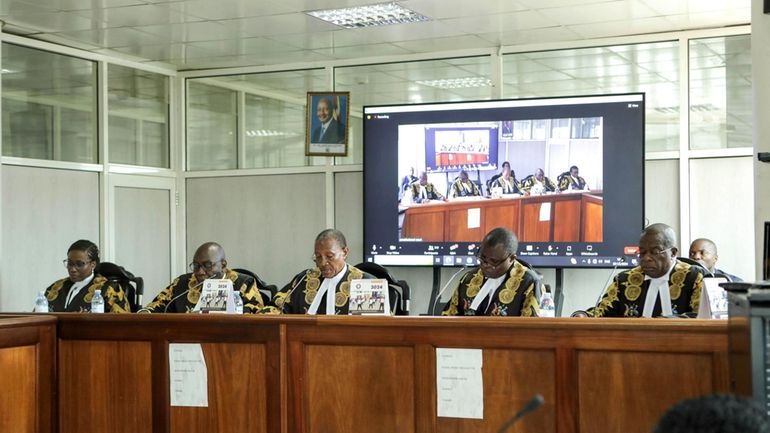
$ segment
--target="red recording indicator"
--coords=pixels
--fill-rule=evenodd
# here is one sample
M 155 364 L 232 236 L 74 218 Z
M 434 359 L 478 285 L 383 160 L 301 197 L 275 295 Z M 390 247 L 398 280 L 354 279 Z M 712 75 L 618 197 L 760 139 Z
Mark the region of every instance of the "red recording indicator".
M 624 254 L 629 255 L 638 254 L 639 252 L 639 247 L 637 246 L 628 246 L 624 247 Z

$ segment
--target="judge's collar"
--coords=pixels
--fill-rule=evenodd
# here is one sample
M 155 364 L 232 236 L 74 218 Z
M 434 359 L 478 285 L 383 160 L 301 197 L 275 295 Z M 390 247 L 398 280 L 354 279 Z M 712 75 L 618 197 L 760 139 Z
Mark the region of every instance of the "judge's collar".
M 675 258 L 673 262 L 673 263 L 667 272 L 659 277 L 654 278 L 649 276 L 645 274 L 644 280 L 652 280 L 659 281 L 663 280 L 664 281 L 668 281 L 669 277 L 677 262 Z

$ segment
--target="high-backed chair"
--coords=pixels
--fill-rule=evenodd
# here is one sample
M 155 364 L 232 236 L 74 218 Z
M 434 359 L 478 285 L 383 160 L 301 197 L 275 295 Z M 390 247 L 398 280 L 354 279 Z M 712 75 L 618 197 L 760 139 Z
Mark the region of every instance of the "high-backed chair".
M 354 266 L 362 271 L 370 274 L 377 278 L 387 280 L 390 287 L 392 288 L 391 293 L 395 292 L 400 298 L 395 301 L 395 310 L 394 315 L 409 315 L 410 301 L 410 289 L 408 283 L 404 280 L 398 280 L 391 274 L 389 270 L 381 265 L 371 262 L 363 262 Z
M 233 271 L 246 275 L 250 276 L 256 280 L 257 287 L 261 294 L 264 299 L 263 300 L 266 306 L 272 304 L 272 299 L 277 291 L 277 286 L 266 283 L 266 282 L 253 272 L 249 270 L 241 268 L 234 268 Z
M 144 284 L 142 277 L 136 276 L 121 266 L 110 262 L 100 262 L 96 267 L 94 272 L 105 277 L 109 281 L 117 282 L 123 289 L 128 299 L 131 312 L 137 312 L 142 306 L 142 300 Z

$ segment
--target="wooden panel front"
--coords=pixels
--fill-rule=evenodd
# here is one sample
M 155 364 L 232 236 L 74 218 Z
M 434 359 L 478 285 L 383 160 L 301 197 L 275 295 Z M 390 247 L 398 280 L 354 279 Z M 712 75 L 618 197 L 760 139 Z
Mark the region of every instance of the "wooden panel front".
M 202 343 L 202 349 L 206 363 L 208 378 L 208 407 L 171 407 L 171 432 L 186 433 L 200 432 L 205 433 L 258 433 L 267 432 L 266 390 L 264 376 L 266 372 L 266 354 L 264 345 L 233 343 Z
M 56 319 L 49 315 L 38 315 L 28 317 L 6 314 L 0 316 L 0 432 L 41 433 L 53 433 L 56 429 L 55 415 L 56 411 L 55 397 L 56 393 L 56 353 L 55 349 Z
M 579 352 L 578 357 L 579 381 L 580 431 L 595 433 L 635 432 L 646 433 L 652 431 L 658 418 L 673 404 L 683 399 L 711 393 L 721 388 L 712 382 L 714 367 L 711 354 L 618 352 L 604 351 L 600 352 Z
M 551 238 L 551 217 L 553 210 L 550 202 L 533 201 L 535 202 L 524 202 L 522 206 L 521 232 L 519 235 L 519 240 L 525 242 L 548 242 Z M 541 217 L 541 208 L 543 205 L 551 209 L 543 209 L 545 219 Z
M 541 394 L 546 402 L 538 411 L 521 420 L 512 431 L 519 432 L 555 432 L 555 361 L 554 352 L 549 350 L 522 350 L 484 349 L 483 354 L 483 365 L 482 369 L 484 393 L 484 420 L 450 418 L 437 418 L 436 431 L 443 432 L 483 432 L 494 433 L 536 394 Z
M 412 348 L 399 347 L 309 345 L 305 349 L 305 396 L 307 424 L 307 431 L 314 433 L 356 433 L 365 431 L 371 433 L 388 433 L 393 432 L 406 433 L 415 432 L 414 353 Z
M 37 432 L 36 423 L 37 413 L 36 400 L 37 379 L 36 375 L 37 365 L 37 354 L 35 346 L 0 348 L 0 392 L 2 396 L 0 400 L 0 432 L 7 432 L 30 433 Z
M 59 433 L 98 433 L 105 432 L 119 433 L 152 432 L 152 406 L 150 344 L 146 342 L 114 341 L 61 340 L 59 344 Z
M 583 242 L 603 242 L 603 198 L 590 195 L 583 195 L 582 205 L 583 221 L 581 228 L 582 232 L 581 234 Z
M 422 239 L 422 241 L 433 242 L 444 241 L 445 208 L 440 205 L 422 205 L 420 206 L 414 206 L 407 209 L 404 218 L 401 237 L 405 238 Z
M 519 224 L 520 200 L 506 200 L 502 201 L 494 201 L 487 206 L 483 220 L 484 234 L 497 227 L 505 227 L 511 230 L 515 233 L 519 233 Z
M 555 201 L 553 205 L 554 209 L 553 215 L 554 219 L 553 228 L 553 241 L 558 242 L 580 242 L 581 204 L 580 197 L 576 197 L 572 200 L 565 200 Z
M 458 209 L 449 210 L 448 214 L 446 229 L 444 238 L 452 241 L 463 242 L 477 242 L 481 240 L 486 233 L 482 231 L 482 223 L 483 217 L 481 207 L 468 206 Z M 473 227 L 469 227 L 469 217 L 470 213 L 475 213 L 478 220 L 473 221 Z

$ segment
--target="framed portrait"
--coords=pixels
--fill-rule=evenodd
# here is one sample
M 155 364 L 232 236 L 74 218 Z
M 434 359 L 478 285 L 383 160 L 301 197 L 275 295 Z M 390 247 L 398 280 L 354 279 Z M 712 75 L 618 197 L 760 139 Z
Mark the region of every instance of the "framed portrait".
M 307 92 L 306 124 L 306 140 L 305 155 L 310 156 L 346 156 L 348 152 L 348 135 L 350 96 L 350 92 Z

